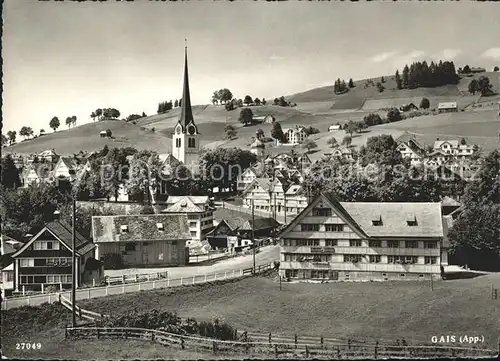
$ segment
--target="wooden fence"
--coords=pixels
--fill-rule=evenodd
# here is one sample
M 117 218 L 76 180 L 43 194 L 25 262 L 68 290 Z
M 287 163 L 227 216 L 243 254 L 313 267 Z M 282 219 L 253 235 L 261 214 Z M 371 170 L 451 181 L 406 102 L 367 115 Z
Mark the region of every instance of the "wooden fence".
M 76 290 L 76 300 L 82 300 L 126 293 L 157 289 L 199 284 L 248 276 L 248 269 L 233 270 L 229 271 L 223 271 L 211 274 L 204 274 L 178 278 L 174 279 L 164 278 L 149 281 L 133 283 L 124 283 L 101 287 L 80 288 Z M 46 303 L 53 303 L 59 301 L 59 294 L 69 297 L 71 292 L 69 290 L 48 294 L 42 294 L 23 297 L 9 298 L 2 299 L 2 309 L 5 310 L 23 306 L 37 306 Z M 257 274 L 273 268 L 272 264 L 258 266 L 256 269 Z
M 106 276 L 105 281 L 107 285 L 117 284 L 134 283 L 155 280 L 164 279 L 168 278 L 168 272 L 159 272 L 157 273 L 148 273 L 127 275 L 115 276 Z
M 299 342 L 289 343 L 276 341 L 272 342 L 251 341 L 247 339 L 243 341 L 228 341 L 185 335 L 174 334 L 156 330 L 137 328 L 112 328 L 79 327 L 75 328 L 66 328 L 65 337 L 69 339 L 87 339 L 91 338 L 102 339 L 133 339 L 159 343 L 163 345 L 174 346 L 182 348 L 201 349 L 215 354 L 222 353 L 244 354 L 253 353 L 267 354 L 271 357 L 292 357 L 321 358 L 336 359 L 357 357 L 374 358 L 404 358 L 471 357 L 489 357 L 498 355 L 497 351 L 488 349 L 444 346 L 397 346 L 373 344 L 353 344 L 355 343 L 331 345 L 306 342 Z

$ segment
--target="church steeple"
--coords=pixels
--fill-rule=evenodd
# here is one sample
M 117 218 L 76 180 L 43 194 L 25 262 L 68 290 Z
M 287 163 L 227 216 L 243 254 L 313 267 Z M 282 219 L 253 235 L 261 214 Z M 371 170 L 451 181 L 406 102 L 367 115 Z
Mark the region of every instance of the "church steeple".
M 187 51 L 187 44 L 185 47 L 185 55 L 184 76 L 183 91 L 181 108 L 181 112 L 179 122 L 185 130 L 187 125 L 190 123 L 194 123 L 194 119 L 192 111 L 191 104 L 189 86 L 188 70 Z

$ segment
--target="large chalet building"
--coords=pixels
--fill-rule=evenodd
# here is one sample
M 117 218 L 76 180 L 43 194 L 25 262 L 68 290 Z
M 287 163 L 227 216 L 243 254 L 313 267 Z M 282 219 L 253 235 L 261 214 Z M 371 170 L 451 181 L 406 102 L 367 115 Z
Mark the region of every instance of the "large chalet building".
M 447 265 L 447 251 L 449 244 L 444 236 L 441 203 L 387 203 L 339 202 L 332 194 L 321 194 L 310 203 L 280 234 L 280 275 L 288 279 L 303 280 L 402 280 L 429 279 L 431 275 L 437 278 L 441 276 L 441 266 Z

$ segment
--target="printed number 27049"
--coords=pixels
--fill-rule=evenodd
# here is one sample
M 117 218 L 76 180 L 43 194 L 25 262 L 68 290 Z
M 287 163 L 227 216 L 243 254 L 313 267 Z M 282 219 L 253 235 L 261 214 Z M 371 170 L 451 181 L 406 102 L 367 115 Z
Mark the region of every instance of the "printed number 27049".
M 16 343 L 16 349 L 19 350 L 38 350 L 42 348 L 42 344 L 33 342 L 34 343 L 27 342 L 24 342 L 20 343 Z

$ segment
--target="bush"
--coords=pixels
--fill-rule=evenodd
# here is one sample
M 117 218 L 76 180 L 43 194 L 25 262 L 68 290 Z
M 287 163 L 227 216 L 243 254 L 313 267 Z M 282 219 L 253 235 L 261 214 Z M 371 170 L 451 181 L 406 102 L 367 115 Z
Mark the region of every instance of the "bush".
M 124 267 L 123 258 L 121 254 L 119 253 L 109 253 L 103 255 L 102 260 L 104 269 L 114 269 L 114 270 L 123 268 Z
M 155 127 L 152 127 L 151 130 L 153 132 L 155 132 Z
M 396 122 L 401 120 L 402 118 L 400 111 L 396 108 L 392 108 L 392 109 L 388 111 L 387 116 L 387 120 L 388 118 L 389 122 Z
M 145 205 L 147 206 L 143 206 L 139 213 L 142 214 L 155 214 L 153 207 L 149 205 Z

